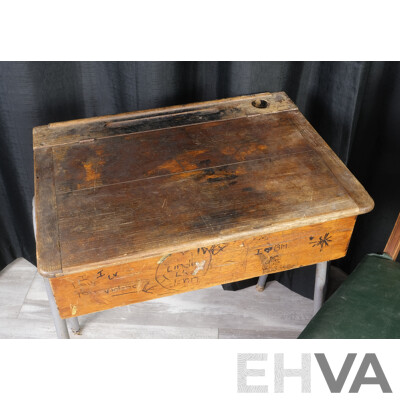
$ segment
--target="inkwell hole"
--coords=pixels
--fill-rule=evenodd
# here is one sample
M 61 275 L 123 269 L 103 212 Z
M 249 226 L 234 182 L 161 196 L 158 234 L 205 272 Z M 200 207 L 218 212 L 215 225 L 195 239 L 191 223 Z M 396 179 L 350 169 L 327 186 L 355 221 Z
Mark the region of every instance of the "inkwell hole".
M 266 108 L 268 107 L 268 103 L 265 100 L 257 99 L 252 102 L 252 105 L 257 108 Z

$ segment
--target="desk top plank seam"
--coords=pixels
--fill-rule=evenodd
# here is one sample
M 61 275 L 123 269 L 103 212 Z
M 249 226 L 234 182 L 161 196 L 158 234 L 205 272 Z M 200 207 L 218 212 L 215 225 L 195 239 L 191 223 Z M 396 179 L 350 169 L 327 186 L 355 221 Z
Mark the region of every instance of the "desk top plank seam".
M 236 166 L 242 164 L 254 163 L 260 161 L 269 161 L 275 158 L 272 156 L 268 156 L 255 159 L 239 161 L 237 162 L 227 163 L 216 165 L 211 166 L 213 167 L 206 167 L 193 169 L 189 169 L 178 172 L 171 173 L 140 178 L 124 181 L 117 182 L 108 184 L 103 184 L 96 186 L 86 187 L 79 189 L 61 190 L 57 190 L 57 195 L 62 194 L 68 194 L 66 193 L 85 191 L 103 188 L 104 187 L 115 186 L 159 178 L 160 179 L 173 176 L 189 174 L 197 172 L 209 170 L 211 168 L 217 169 L 219 168 Z M 283 155 L 279 156 L 279 159 L 281 159 L 301 154 L 315 152 L 311 147 L 309 150 L 290 153 Z

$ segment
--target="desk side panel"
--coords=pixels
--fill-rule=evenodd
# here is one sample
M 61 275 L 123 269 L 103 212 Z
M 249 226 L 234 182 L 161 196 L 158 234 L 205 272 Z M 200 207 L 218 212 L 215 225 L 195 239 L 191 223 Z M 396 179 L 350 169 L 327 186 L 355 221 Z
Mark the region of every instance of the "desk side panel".
M 61 262 L 59 236 L 54 178 L 53 159 L 52 148 L 45 149 L 38 149 L 34 151 L 35 185 L 35 192 L 36 224 L 37 228 L 36 239 L 37 261 L 37 266 L 40 273 L 45 276 L 54 276 L 55 273 L 62 273 Z
M 332 221 L 232 242 L 209 246 L 129 263 L 75 273 L 50 279 L 61 317 L 68 318 L 138 302 L 204 288 L 230 282 L 301 267 L 319 262 L 341 258 L 346 254 L 356 217 L 350 217 Z

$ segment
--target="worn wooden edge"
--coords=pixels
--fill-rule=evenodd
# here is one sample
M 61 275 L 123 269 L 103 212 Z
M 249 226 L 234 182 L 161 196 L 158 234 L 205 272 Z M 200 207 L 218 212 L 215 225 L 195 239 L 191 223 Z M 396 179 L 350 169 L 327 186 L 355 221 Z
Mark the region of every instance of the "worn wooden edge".
M 299 111 L 293 111 L 290 113 L 294 115 L 293 121 L 303 136 L 312 146 L 315 151 L 318 152 L 339 183 L 346 191 L 356 204 L 357 204 L 358 208 L 356 215 L 364 214 L 370 211 L 374 208 L 374 202 L 365 189 L 328 145 Z
M 288 109 L 297 109 L 297 108 L 285 92 L 281 91 L 282 92 L 263 92 L 249 95 L 239 96 L 207 101 L 190 103 L 150 109 L 144 110 L 139 110 L 130 112 L 114 114 L 102 116 L 78 119 L 74 120 L 52 123 L 44 126 L 47 127 L 54 128 L 58 127 L 102 121 L 114 121 L 137 116 L 150 117 L 152 114 L 161 112 L 168 114 L 172 114 L 178 111 L 187 111 L 193 109 L 199 109 L 228 102 L 238 102 L 249 99 L 265 96 L 272 100 L 275 95 L 284 96 L 288 104 Z
M 76 143 L 82 141 L 95 140 L 112 136 L 116 134 L 120 135 L 121 126 L 130 122 L 137 122 L 141 120 L 149 122 L 156 118 L 161 119 L 179 116 L 183 119 L 178 126 L 185 126 L 185 114 L 189 119 L 187 125 L 201 124 L 207 121 L 207 113 L 215 107 L 215 112 L 220 111 L 223 115 L 217 120 L 225 120 L 294 110 L 298 108 L 284 92 L 271 93 L 267 92 L 257 94 L 189 104 L 137 111 L 119 114 L 88 118 L 55 123 L 33 128 L 33 149 L 44 147 Z M 269 105 L 265 108 L 257 108 L 252 105 L 252 101 L 265 100 Z M 141 132 L 163 129 L 175 128 L 176 125 L 157 127 L 155 123 L 154 130 L 150 127 L 139 131 Z M 134 129 L 129 133 L 129 127 L 125 127 L 126 134 L 137 133 Z M 206 115 L 201 115 L 202 111 Z M 226 115 L 222 112 L 226 111 Z M 196 113 L 200 113 L 197 117 Z
M 55 188 L 54 182 L 53 159 L 52 148 L 40 149 L 34 152 L 35 200 L 36 238 L 37 267 L 40 274 L 46 277 L 50 277 L 62 272 L 57 211 Z
M 342 211 L 332 212 L 328 214 L 323 214 L 315 216 L 298 219 L 254 229 L 250 232 L 246 231 L 233 233 L 222 233 L 216 237 L 209 239 L 190 241 L 180 246 L 159 248 L 153 252 L 149 251 L 137 253 L 121 257 L 111 258 L 101 262 L 81 264 L 79 266 L 63 267 L 62 271 L 57 272 L 52 274 L 52 277 L 56 277 L 99 268 L 111 266 L 117 264 L 134 262 L 154 257 L 162 257 L 169 254 L 195 249 L 199 247 L 206 247 L 223 243 L 252 238 L 258 236 L 269 234 L 276 232 L 285 231 L 310 225 L 313 225 L 347 217 L 355 217 L 357 213 L 357 208 Z
M 387 242 L 383 252 L 387 254 L 394 260 L 396 260 L 400 250 L 400 212 L 399 214 L 396 221 L 390 236 Z

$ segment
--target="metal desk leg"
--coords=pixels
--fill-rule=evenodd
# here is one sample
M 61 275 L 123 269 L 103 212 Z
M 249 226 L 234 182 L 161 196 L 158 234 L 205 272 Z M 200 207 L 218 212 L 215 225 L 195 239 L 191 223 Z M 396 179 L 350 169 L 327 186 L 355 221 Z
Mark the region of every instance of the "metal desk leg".
M 68 318 L 68 323 L 71 329 L 74 334 L 80 334 L 80 328 L 79 324 L 78 317 L 71 317 L 73 318 Z
M 263 276 L 260 276 L 257 283 L 256 288 L 257 291 L 262 292 L 264 291 L 267 280 L 268 274 L 267 274 Z
M 322 306 L 324 299 L 325 286 L 326 282 L 327 272 L 327 261 L 316 264 L 315 288 L 314 291 L 314 316 Z
M 61 319 L 56 305 L 54 296 L 48 279 L 44 277 L 45 286 L 48 297 L 53 318 L 58 338 L 63 339 L 69 339 L 69 335 L 67 327 L 65 320 Z M 80 328 L 79 323 L 77 317 L 75 317 L 70 319 L 70 325 L 73 333 L 79 333 Z M 36 222 L 35 213 L 36 215 L 35 206 L 35 197 L 33 197 L 32 202 L 32 211 L 34 234 L 36 240 Z
M 45 285 L 46 289 L 53 318 L 54 324 L 56 329 L 57 335 L 59 339 L 69 339 L 69 335 L 67 327 L 66 320 L 61 318 L 58 311 L 53 293 L 48 279 L 44 278 Z

